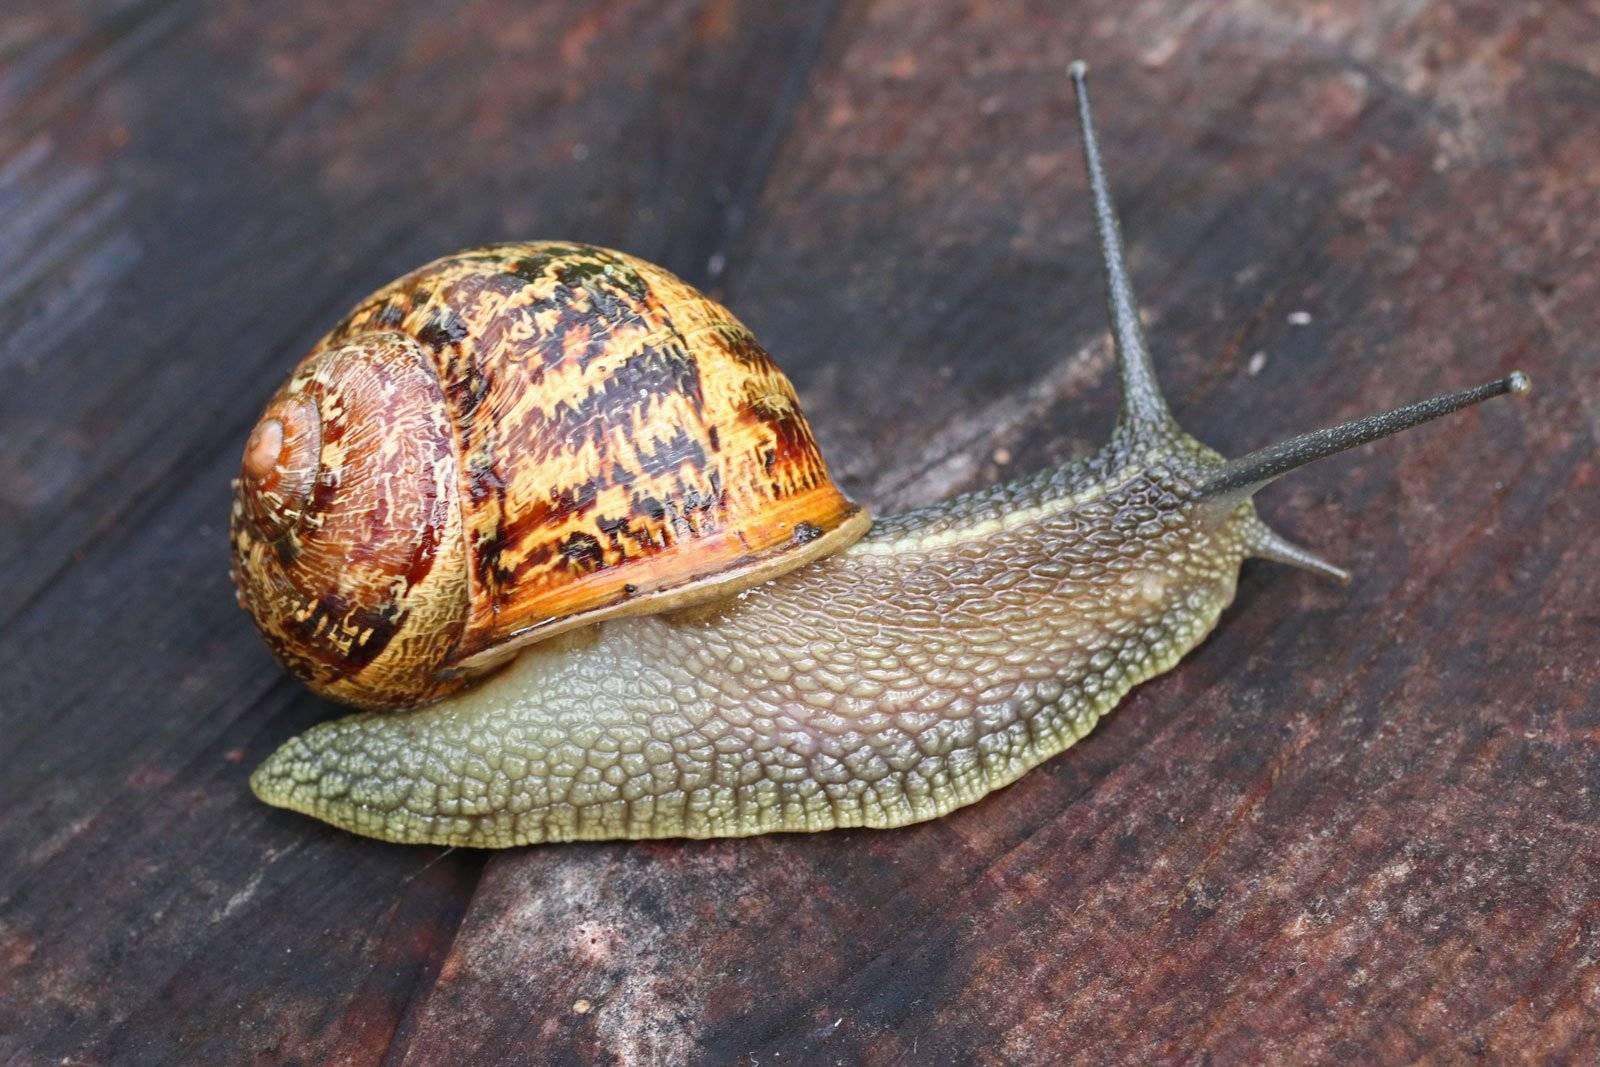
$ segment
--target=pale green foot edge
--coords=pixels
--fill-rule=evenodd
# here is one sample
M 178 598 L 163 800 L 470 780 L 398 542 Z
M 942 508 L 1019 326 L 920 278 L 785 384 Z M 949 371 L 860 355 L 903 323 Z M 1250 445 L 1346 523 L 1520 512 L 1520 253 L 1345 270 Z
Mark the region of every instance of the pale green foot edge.
M 286 742 L 256 770 L 249 781 L 254 794 L 264 803 L 314 817 L 357 834 L 397 843 L 492 848 L 587 840 L 742 837 L 781 832 L 806 832 L 850 828 L 890 829 L 937 818 L 1010 784 L 1033 767 L 1068 748 L 1091 731 L 1101 715 L 1087 715 L 1080 733 L 1062 735 L 1055 744 L 1032 746 L 1020 757 L 993 761 L 966 774 L 950 776 L 943 785 L 913 799 L 900 789 L 890 796 L 831 801 L 821 791 L 803 800 L 735 804 L 737 814 L 687 810 L 686 801 L 661 806 L 647 797 L 612 813 L 563 805 L 559 810 L 516 812 L 504 809 L 468 816 L 424 812 L 351 799 L 346 774 L 328 765 L 329 751 L 322 744 L 341 728 L 369 734 L 389 727 L 362 714 L 322 724 Z
M 490 809 L 467 815 L 419 811 L 406 807 L 418 785 L 414 776 L 401 771 L 400 760 L 428 762 L 427 737 L 440 714 L 429 708 L 402 714 L 357 714 L 319 725 L 287 741 L 254 772 L 249 783 L 256 796 L 267 804 L 309 815 L 354 833 L 396 843 L 495 848 L 579 840 L 742 837 L 775 832 L 805 832 L 858 827 L 889 829 L 937 818 L 1008 785 L 1039 764 L 1063 752 L 1086 735 L 1135 686 L 1170 669 L 1212 630 L 1220 609 L 1174 640 L 1174 652 L 1147 660 L 1143 669 L 1126 675 L 1122 684 L 1106 690 L 1070 724 L 1029 742 L 1016 756 L 992 753 L 914 797 L 897 788 L 887 797 L 830 798 L 819 790 L 808 797 L 778 797 L 773 782 L 753 787 L 765 796 L 746 793 L 724 811 L 695 808 L 680 793 L 670 805 L 654 797 L 580 807 L 567 803 L 541 810 Z M 350 766 L 360 766 L 364 773 L 351 775 Z

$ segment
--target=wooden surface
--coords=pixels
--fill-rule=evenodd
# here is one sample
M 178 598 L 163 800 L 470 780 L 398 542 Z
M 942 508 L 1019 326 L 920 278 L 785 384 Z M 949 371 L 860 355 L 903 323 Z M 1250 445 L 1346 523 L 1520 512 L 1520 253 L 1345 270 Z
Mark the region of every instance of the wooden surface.
M 1600 11 L 1590 2 L 1219 3 L 685 2 L 7 0 L 0 21 L 0 1063 L 867 1063 L 1589 1061 L 1600 1055 L 1600 358 Z M 1346 590 L 1271 565 L 1250 565 L 1220 630 L 1176 671 L 1138 690 L 1089 741 L 976 806 L 915 829 L 726 841 L 543 847 L 496 855 L 379 845 L 253 802 L 246 774 L 275 744 L 334 711 L 284 677 L 235 605 L 226 572 L 227 485 L 258 407 L 298 355 L 355 299 L 417 263 L 470 243 L 535 236 L 595 240 L 661 262 L 724 296 L 793 374 L 835 468 L 879 510 L 909 505 L 1088 450 L 1108 428 L 1114 392 L 1065 65 L 1079 54 L 1093 62 L 1102 131 L 1158 360 L 1179 417 L 1204 440 L 1235 454 L 1300 429 L 1524 367 L 1537 391 L 1310 470 L 1262 496 L 1267 517 L 1360 573 Z

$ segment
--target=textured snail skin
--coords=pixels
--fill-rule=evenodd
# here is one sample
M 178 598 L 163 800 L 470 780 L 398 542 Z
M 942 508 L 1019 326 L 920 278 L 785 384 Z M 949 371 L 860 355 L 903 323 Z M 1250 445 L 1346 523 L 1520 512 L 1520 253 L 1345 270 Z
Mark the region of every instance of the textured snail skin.
M 577 839 L 734 836 L 855 826 L 891 827 L 934 818 L 1000 787 L 1079 740 L 1137 683 L 1168 669 L 1205 637 L 1233 595 L 1239 567 L 1261 527 L 1248 500 L 1226 506 L 1195 502 L 1194 484 L 1219 458 L 1188 438 L 1176 437 L 1138 456 L 1116 442 L 1092 459 L 879 522 L 858 545 L 716 605 L 686 614 L 620 619 L 526 651 L 502 673 L 429 707 L 400 714 L 360 714 L 323 724 L 288 742 L 256 771 L 251 784 L 260 799 L 366 835 L 402 842 L 492 847 Z

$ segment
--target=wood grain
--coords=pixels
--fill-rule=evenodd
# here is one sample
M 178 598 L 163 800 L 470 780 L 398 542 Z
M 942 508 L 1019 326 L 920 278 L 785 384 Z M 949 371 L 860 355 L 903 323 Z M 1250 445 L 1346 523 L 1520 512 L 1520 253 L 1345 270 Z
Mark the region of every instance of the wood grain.
M 344 5 L 19 0 L 0 19 L 0 692 L 0 1062 L 521 1063 L 1589 1062 L 1600 1056 L 1600 493 L 1600 54 L 1600 13 L 1583 4 L 1393 3 L 824 3 L 361 0 Z M 673 269 L 725 299 L 794 377 L 834 471 L 882 511 L 1089 450 L 1110 425 L 1114 390 L 1065 64 L 1092 62 L 1102 134 L 1159 367 L 1182 422 L 1225 453 L 1522 366 L 1537 390 L 1305 472 L 1261 498 L 1270 520 L 1359 572 L 1350 589 L 1252 564 L 1219 631 L 1177 671 L 1142 688 L 1084 744 L 974 807 L 908 830 L 707 842 L 554 846 L 493 855 L 377 845 L 253 803 L 247 771 L 279 741 L 333 711 L 283 676 L 236 607 L 226 575 L 227 484 L 258 408 L 297 358 L 357 298 L 436 254 L 495 239 L 559 237 L 621 247 Z

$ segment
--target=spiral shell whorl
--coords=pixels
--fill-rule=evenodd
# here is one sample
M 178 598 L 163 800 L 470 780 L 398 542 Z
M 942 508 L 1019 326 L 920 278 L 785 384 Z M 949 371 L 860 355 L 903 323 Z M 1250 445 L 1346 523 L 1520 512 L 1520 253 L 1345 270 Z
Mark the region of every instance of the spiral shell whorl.
M 299 524 L 307 508 L 320 465 L 321 425 L 316 403 L 304 395 L 285 395 L 275 398 L 263 414 L 247 442 L 240 478 L 240 500 L 253 529 L 270 541 L 286 536 Z
M 442 391 L 425 354 L 399 333 L 376 333 L 354 337 L 308 358 L 269 404 L 246 450 L 232 522 L 235 577 L 240 597 L 278 657 L 315 689 L 343 702 L 370 707 L 417 703 L 450 687 L 439 674 L 461 633 L 468 609 L 453 436 Z M 275 464 L 266 463 L 280 434 L 283 441 Z

